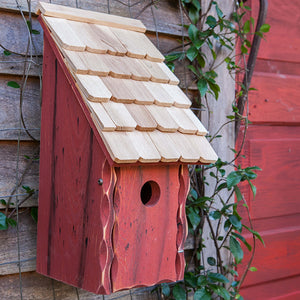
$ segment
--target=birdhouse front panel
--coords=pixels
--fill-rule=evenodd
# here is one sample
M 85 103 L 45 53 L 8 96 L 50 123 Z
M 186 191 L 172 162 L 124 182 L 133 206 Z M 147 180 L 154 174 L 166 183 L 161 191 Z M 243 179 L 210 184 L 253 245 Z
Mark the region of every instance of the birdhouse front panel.
M 44 31 L 43 94 L 41 136 L 39 212 L 37 252 L 37 272 L 98 294 L 108 294 L 115 291 L 141 286 L 146 286 L 183 279 L 185 261 L 183 249 L 187 233 L 185 203 L 189 185 L 188 164 L 213 163 L 217 157 L 206 138 L 207 131 L 190 109 L 191 103 L 178 85 L 179 81 L 163 62 L 164 57 L 145 35 L 145 28 L 141 21 L 40 2 L 37 12 Z
M 115 220 L 113 232 L 114 257 L 112 264 L 112 282 L 114 291 L 130 287 L 143 286 L 150 286 L 163 281 L 170 282 L 182 279 L 184 267 L 183 245 L 186 234 L 185 203 L 185 199 L 188 189 L 189 182 L 185 175 L 188 175 L 187 166 L 170 165 L 168 166 L 146 166 L 118 168 L 116 172 L 117 180 L 114 195 L 114 204 Z

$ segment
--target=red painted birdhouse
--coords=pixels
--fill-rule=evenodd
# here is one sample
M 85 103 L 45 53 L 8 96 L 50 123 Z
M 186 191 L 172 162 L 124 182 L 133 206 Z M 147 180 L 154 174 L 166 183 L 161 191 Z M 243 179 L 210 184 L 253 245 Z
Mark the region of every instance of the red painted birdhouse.
M 187 163 L 213 163 L 217 158 L 205 137 L 206 130 L 190 109 L 191 102 L 178 86 L 178 80 L 163 62 L 164 57 L 146 37 L 145 28 L 141 21 L 50 4 L 40 3 L 38 10 L 45 37 L 44 46 L 42 118 L 40 164 L 40 183 L 37 258 L 37 272 L 94 293 L 108 294 L 119 290 L 165 282 L 182 280 L 185 266 L 183 248 L 187 232 L 185 212 L 185 201 L 189 186 Z

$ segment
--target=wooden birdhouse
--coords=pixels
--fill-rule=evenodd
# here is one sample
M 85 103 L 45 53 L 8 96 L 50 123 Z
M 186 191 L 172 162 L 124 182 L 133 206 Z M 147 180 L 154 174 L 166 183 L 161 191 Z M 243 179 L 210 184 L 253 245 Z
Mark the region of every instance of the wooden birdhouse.
M 190 109 L 191 102 L 178 86 L 179 81 L 163 62 L 164 57 L 144 34 L 146 29 L 141 21 L 40 2 L 37 12 L 44 31 L 44 48 L 39 201 L 39 212 L 37 254 L 37 271 L 42 274 L 97 294 L 107 294 L 120 290 L 182 280 L 185 266 L 183 247 L 187 233 L 185 202 L 189 187 L 189 177 L 187 164 L 213 163 L 217 157 L 205 137 L 207 131 Z

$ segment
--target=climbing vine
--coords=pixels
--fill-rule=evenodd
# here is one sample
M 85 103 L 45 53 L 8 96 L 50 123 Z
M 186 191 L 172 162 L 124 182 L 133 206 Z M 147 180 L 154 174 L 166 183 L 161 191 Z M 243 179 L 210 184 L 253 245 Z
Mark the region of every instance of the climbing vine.
M 173 285 L 161 284 L 161 292 L 164 297 L 179 300 L 187 299 L 190 294 L 196 300 L 205 300 L 218 298 L 227 300 L 234 299 L 243 299 L 240 293 L 240 288 L 249 270 L 254 273 L 258 269 L 252 265 L 257 240 L 265 244 L 259 233 L 254 230 L 251 220 L 248 204 L 249 199 L 245 199 L 240 185 L 245 183 L 249 185 L 254 200 L 256 193 L 256 188 L 253 181 L 261 169 L 257 166 L 242 167 L 240 162 L 243 158 L 242 151 L 249 122 L 248 111 L 240 110 L 242 100 L 247 103 L 249 91 L 253 89 L 248 78 L 247 61 L 252 45 L 253 37 L 263 38 L 265 33 L 269 31 L 270 26 L 264 23 L 255 29 L 255 19 L 248 16 L 251 9 L 242 2 L 238 3 L 234 12 L 229 16 L 224 15 L 217 1 L 209 1 L 205 12 L 198 0 L 180 0 L 180 8 L 185 14 L 188 23 L 183 25 L 187 31 L 187 36 L 184 36 L 182 51 L 174 52 L 166 56 L 169 67 L 174 70 L 175 66 L 174 62 L 179 60 L 188 62 L 187 68 L 193 77 L 193 85 L 197 87 L 198 94 L 195 103 L 203 111 L 209 110 L 209 101 L 222 101 L 219 97 L 221 90 L 216 80 L 218 76 L 217 69 L 221 64 L 225 64 L 228 70 L 228 76 L 235 78 L 238 85 L 235 99 L 232 99 L 232 113 L 226 117 L 228 121 L 207 138 L 211 141 L 222 137 L 221 133 L 223 128 L 234 122 L 238 124 L 237 133 L 241 123 L 244 127 L 244 135 L 238 149 L 231 149 L 234 157 L 231 161 L 224 161 L 220 157 L 215 164 L 191 167 L 191 188 L 187 201 L 186 211 L 189 229 L 189 234 L 193 240 L 194 251 L 187 259 L 184 281 Z M 218 55 L 222 48 L 226 48 L 226 57 L 220 62 Z M 213 245 L 211 254 L 206 250 L 207 244 Z M 249 252 L 249 259 L 245 262 L 244 251 Z M 244 74 L 244 80 L 239 83 L 238 79 Z M 252 236 L 252 242 L 244 236 Z
M 240 184 L 248 184 L 254 198 L 256 194 L 256 188 L 253 182 L 256 178 L 260 168 L 256 166 L 241 167 L 240 163 L 243 158 L 242 151 L 249 121 L 247 107 L 245 112 L 239 108 L 241 101 L 248 102 L 248 92 L 252 89 L 248 80 L 236 80 L 238 85 L 236 96 L 232 101 L 232 113 L 226 117 L 228 121 L 217 130 L 207 137 L 211 141 L 222 138 L 221 134 L 222 128 L 234 123 L 245 127 L 244 134 L 239 143 L 240 147 L 232 150 L 234 157 L 231 161 L 224 161 L 220 157 L 216 163 L 204 166 L 191 167 L 191 188 L 187 202 L 186 211 L 189 228 L 189 234 L 192 238 L 194 249 L 187 258 L 187 263 L 184 281 L 173 285 L 161 284 L 160 289 L 162 297 L 178 300 L 186 299 L 191 295 L 196 300 L 218 298 L 227 300 L 232 299 L 243 299 L 240 293 L 240 289 L 248 271 L 255 272 L 257 268 L 252 265 L 257 240 L 264 244 L 260 234 L 253 229 L 248 206 L 248 199 L 244 199 Z M 225 64 L 229 75 L 238 79 L 243 75 L 247 77 L 247 58 L 252 46 L 252 40 L 255 35 L 263 39 L 265 33 L 269 31 L 269 24 L 263 24 L 255 29 L 255 21 L 248 13 L 251 9 L 242 2 L 238 3 L 235 11 L 229 16 L 224 15 L 217 1 L 209 1 L 205 11 L 201 6 L 201 0 L 180 0 L 178 9 L 185 15 L 183 26 L 187 34 L 182 37 L 182 50 L 170 53 L 166 57 L 166 62 L 173 71 L 177 61 L 187 62 L 188 70 L 194 79 L 192 85 L 196 87 L 197 91 L 195 102 L 200 112 L 208 110 L 210 101 L 222 101 L 219 97 L 221 90 L 217 82 L 218 75 L 217 71 L 220 64 Z M 22 109 L 23 94 L 28 77 L 27 72 L 31 64 L 37 64 L 34 53 L 33 35 L 41 34 L 37 30 L 32 28 L 32 20 L 30 10 L 30 1 L 28 1 L 29 17 L 23 20 L 28 30 L 28 45 L 26 53 L 16 53 L 0 44 L 6 56 L 17 55 L 24 59 L 24 72 L 21 84 L 11 80 L 6 84 L 11 88 L 20 89 L 20 107 Z M 5 230 L 10 226 L 18 226 L 15 217 L 18 213 L 19 206 L 38 192 L 22 183 L 24 174 L 19 176 L 15 187 L 11 194 L 18 193 L 19 187 L 24 197 L 21 202 L 11 201 L 12 197 L 6 199 L 0 199 L 2 205 L 6 206 L 5 212 L 0 212 L 0 230 Z M 25 157 L 28 162 L 25 172 L 38 157 L 38 152 L 31 157 Z M 20 124 L 30 137 L 34 140 L 27 129 L 20 109 Z M 226 48 L 228 53 L 222 61 L 218 60 L 220 49 Z M 214 253 L 206 253 L 207 242 L 214 246 Z M 37 208 L 31 208 L 31 215 L 36 221 L 37 217 Z M 245 262 L 244 255 L 245 251 L 249 252 L 249 259 Z M 244 237 L 249 234 L 253 237 L 251 242 Z M 207 191 L 207 186 L 214 187 L 209 189 L 209 195 Z M 227 259 L 230 255 L 233 259 Z

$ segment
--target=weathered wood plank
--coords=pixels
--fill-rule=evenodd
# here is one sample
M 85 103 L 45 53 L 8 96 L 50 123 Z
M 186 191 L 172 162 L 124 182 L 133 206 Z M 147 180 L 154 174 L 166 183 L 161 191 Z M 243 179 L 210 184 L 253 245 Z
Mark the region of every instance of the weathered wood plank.
M 25 54 L 27 49 L 29 33 L 28 27 L 23 19 L 20 14 L 0 12 L 0 36 L 1 44 L 6 48 L 14 52 Z M 43 51 L 43 37 L 42 30 L 37 18 L 33 18 L 32 23 L 32 29 L 36 30 L 40 32 L 39 34 L 32 34 L 32 40 L 33 44 L 32 53 L 34 55 L 42 55 Z
M 80 289 L 77 289 L 73 287 L 51 279 L 33 272 L 22 273 L 22 281 L 23 299 L 39 300 L 43 299 L 44 300 L 72 300 L 76 299 L 85 300 L 112 300 L 116 299 L 125 300 L 129 299 L 136 300 L 150 300 L 159 299 L 156 292 L 151 292 L 152 288 L 142 288 L 129 291 L 125 291 L 114 293 L 108 296 L 96 295 Z M 0 277 L 0 287 L 2 299 L 9 300 L 20 299 L 19 282 L 19 274 L 3 276 Z
M 0 182 L 0 199 L 8 199 L 6 196 L 10 195 L 14 189 L 16 182 L 17 160 L 17 142 L 10 142 L 0 141 L 0 159 L 1 163 L 0 174 L 1 181 Z M 18 167 L 19 171 L 19 179 L 25 171 L 24 177 L 20 186 L 25 185 L 37 190 L 39 182 L 38 175 L 38 167 L 39 169 L 38 161 L 34 161 L 28 166 L 29 160 L 23 156 L 26 155 L 30 157 L 38 151 L 39 147 L 38 143 L 28 142 L 23 142 L 20 144 L 19 165 Z M 37 194 L 26 201 L 22 206 L 24 207 L 37 206 Z M 17 192 L 19 194 L 26 194 L 18 197 L 18 200 L 21 201 L 27 196 L 24 189 L 20 188 Z M 15 204 L 17 202 L 14 196 L 11 201 Z M 0 203 L 0 207 L 4 208 Z
M 26 61 L 26 73 L 30 76 L 38 76 L 41 74 L 42 70 L 42 57 L 40 57 L 26 58 L 12 53 L 10 56 L 4 55 L 4 51 L 1 47 L 0 50 L 0 75 L 4 74 L 17 75 L 22 75 L 24 72 L 24 66 Z M 2 31 L 0 35 L 1 36 Z
M 36 234 L 37 226 L 30 215 L 29 210 L 25 209 L 22 209 L 19 218 L 19 231 L 20 247 L 22 255 L 21 254 L 21 259 L 26 261 L 21 263 L 22 272 L 36 271 Z M 18 273 L 18 267 L 16 261 L 18 260 L 17 251 L 17 233 L 16 228 L 10 228 L 6 231 L 0 231 L 0 275 L 13 274 Z M 193 249 L 193 244 L 192 237 L 188 236 L 188 238 L 185 244 L 185 250 Z M 15 262 L 13 263 L 7 263 L 9 262 Z
M 29 211 L 27 210 L 19 214 L 19 234 L 20 254 L 21 264 L 21 268 L 22 272 L 25 272 L 35 270 L 35 266 L 36 262 L 35 258 L 36 254 L 36 239 L 37 227 L 30 215 Z M 13 228 L 9 227 L 9 229 L 0 232 L 0 259 L 1 263 L 0 268 L 0 275 L 11 274 L 18 272 L 18 251 L 17 232 L 17 228 Z
M 15 77 L 10 75 L 8 76 L 0 76 L 0 140 L 16 140 L 18 139 L 20 124 L 19 120 L 20 118 L 20 89 L 13 88 L 6 85 L 10 81 L 15 81 L 21 85 L 21 77 Z M 40 83 L 38 78 L 29 78 L 23 93 L 23 102 L 22 109 L 24 121 L 26 126 L 29 130 L 29 132 L 34 138 L 39 139 L 40 127 Z M 20 140 L 32 140 L 23 129 L 20 136 Z
M 105 0 L 98 1 L 88 0 L 77 0 L 79 1 L 71 0 L 63 0 L 49 1 L 45 0 L 45 2 L 49 2 L 57 4 L 67 5 L 72 7 L 76 7 L 76 1 L 78 4 L 78 8 L 101 12 L 105 13 L 109 13 L 120 16 L 136 18 L 142 21 L 149 31 L 157 31 L 160 33 L 176 35 L 181 35 L 181 25 L 180 27 L 181 19 L 180 12 L 177 7 L 177 1 L 160 1 L 151 7 L 151 0 L 146 0 L 138 2 L 134 5 L 132 4 L 130 8 L 126 5 L 126 1 L 121 2 L 113 0 L 109 1 Z M 0 10 L 4 10 L 14 12 L 19 12 L 16 2 L 13 0 L 2 0 L 0 6 Z M 28 12 L 27 0 L 22 0 L 17 2 L 19 2 L 23 11 Z M 31 0 L 31 11 L 35 12 L 38 0 Z

